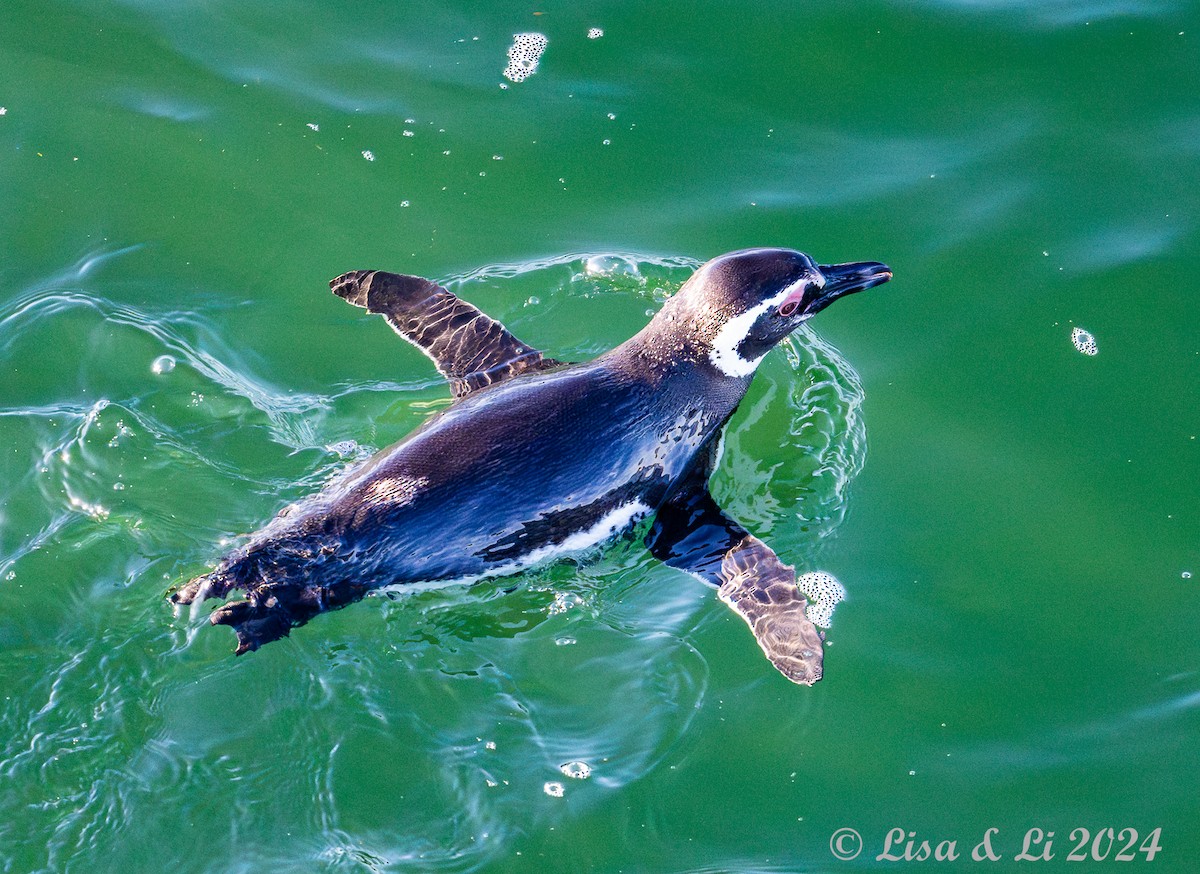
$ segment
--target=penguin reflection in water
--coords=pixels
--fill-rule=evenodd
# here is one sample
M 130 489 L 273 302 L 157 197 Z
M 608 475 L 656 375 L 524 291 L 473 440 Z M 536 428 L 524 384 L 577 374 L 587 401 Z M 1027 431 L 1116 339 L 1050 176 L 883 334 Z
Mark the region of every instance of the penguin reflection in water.
M 747 391 L 758 364 L 773 346 L 834 300 L 890 280 L 890 268 L 876 261 L 822 266 L 803 253 L 784 249 L 753 249 L 726 254 L 702 265 L 639 334 L 591 362 L 570 364 L 554 360 L 514 337 L 505 327 L 430 280 L 376 271 L 352 271 L 330 282 L 335 295 L 386 319 L 395 331 L 426 353 L 449 382 L 455 403 L 361 467 L 284 512 L 215 566 L 170 595 L 175 604 L 186 604 L 240 590 L 246 597 L 219 606 L 209 620 L 236 630 L 238 655 L 288 634 L 319 613 L 349 605 L 376 588 L 506 574 L 599 544 L 652 515 L 647 544 L 653 556 L 716 587 L 718 596 L 746 621 L 767 657 L 790 681 L 811 685 L 822 676 L 822 638 L 810 619 L 792 567 L 718 507 L 706 487 L 719 453 L 722 430 Z

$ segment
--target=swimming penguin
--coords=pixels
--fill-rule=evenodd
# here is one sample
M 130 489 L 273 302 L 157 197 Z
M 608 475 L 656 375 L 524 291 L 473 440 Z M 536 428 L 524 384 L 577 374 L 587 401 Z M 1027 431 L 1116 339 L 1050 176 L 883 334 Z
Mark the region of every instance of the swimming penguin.
M 335 295 L 386 319 L 394 330 L 429 356 L 450 383 L 453 405 L 325 490 L 285 510 L 215 567 L 170 595 L 178 605 L 242 590 L 246 598 L 219 606 L 209 620 L 235 629 L 238 655 L 287 635 L 319 613 L 349 605 L 375 588 L 421 582 L 467 580 L 508 573 L 602 543 L 646 517 L 655 517 L 646 540 L 654 557 L 703 579 L 748 623 L 767 658 L 791 681 L 811 685 L 822 676 L 822 638 L 810 620 L 792 568 L 715 504 L 706 487 L 717 458 L 722 430 L 744 396 L 760 361 L 776 343 L 837 298 L 889 281 L 892 271 L 877 261 L 822 266 L 800 251 L 766 248 L 737 251 L 711 260 L 699 268 L 640 333 L 592 362 L 569 364 L 547 357 L 470 304 L 428 279 L 376 271 L 348 272 L 329 283 Z

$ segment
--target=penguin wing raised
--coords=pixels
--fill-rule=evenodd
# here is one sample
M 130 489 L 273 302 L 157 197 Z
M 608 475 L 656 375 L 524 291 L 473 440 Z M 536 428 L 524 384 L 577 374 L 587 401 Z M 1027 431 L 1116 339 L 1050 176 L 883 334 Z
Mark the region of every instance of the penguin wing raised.
M 747 622 L 764 654 L 781 673 L 796 684 L 811 685 L 821 679 L 823 671 L 823 640 L 807 613 L 808 601 L 798 588 L 793 567 L 784 564 L 770 547 L 752 535 L 720 510 L 702 481 L 674 496 L 660 509 L 646 541 L 653 555 L 667 564 L 691 573 L 718 589 L 718 596 Z
M 394 330 L 429 356 L 442 374 L 449 379 L 454 397 L 461 398 L 476 390 L 526 372 L 561 366 L 562 362 L 545 357 L 542 352 L 518 340 L 500 323 L 432 281 L 414 276 L 374 271 L 352 271 L 329 282 L 332 291 L 353 305 L 365 308 L 369 313 L 382 314 Z

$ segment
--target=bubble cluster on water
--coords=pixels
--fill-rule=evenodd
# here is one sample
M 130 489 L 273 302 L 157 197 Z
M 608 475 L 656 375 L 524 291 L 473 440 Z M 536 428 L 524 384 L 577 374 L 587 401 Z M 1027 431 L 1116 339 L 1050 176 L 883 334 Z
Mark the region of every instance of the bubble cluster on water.
M 372 163 L 375 159 L 375 156 L 371 150 L 363 150 L 361 154 L 364 159 Z
M 503 73 L 508 80 L 514 82 L 521 82 L 536 72 L 539 61 L 548 43 L 547 38 L 541 33 L 520 33 L 514 35 L 514 41 L 507 51 L 509 62 Z
M 832 621 L 833 612 L 838 604 L 846 598 L 846 589 L 833 575 L 823 571 L 815 571 L 800 575 L 797 579 L 797 587 L 811 602 L 807 612 L 809 620 L 815 625 L 822 628 L 828 628 Z
M 599 28 L 590 28 L 587 33 L 588 39 L 597 39 L 603 37 L 604 33 L 603 29 Z
M 559 798 L 563 797 L 565 793 L 565 788 L 561 782 L 553 781 L 548 781 L 543 785 L 543 790 L 549 797 Z
M 97 521 L 104 521 L 110 516 L 110 510 L 101 504 L 89 502 L 76 496 L 69 497 L 69 503 L 71 507 L 79 512 L 92 518 Z
M 1072 342 L 1077 350 L 1086 355 L 1093 356 L 1098 353 L 1098 346 L 1095 338 L 1091 333 L 1080 327 L 1076 327 L 1072 329 L 1071 338 Z
M 363 450 L 359 443 L 356 440 L 350 439 L 330 443 L 325 446 L 326 450 L 334 453 L 343 458 L 354 458 L 361 457 Z
M 560 771 L 566 776 L 570 778 L 583 780 L 589 778 L 592 770 L 590 765 L 585 762 L 579 761 L 571 761 L 560 765 Z
M 167 355 L 162 355 L 154 359 L 151 365 L 151 371 L 158 376 L 173 371 L 176 366 L 176 360 L 173 356 Z
M 595 255 L 586 259 L 584 263 L 584 274 L 588 276 L 610 276 L 619 275 L 638 276 L 640 271 L 637 262 L 629 258 L 615 255 Z
M 555 595 L 553 602 L 548 606 L 546 611 L 548 615 L 552 616 L 567 612 L 567 611 L 584 603 L 583 599 L 578 594 L 558 592 Z
M 116 432 L 107 444 L 109 448 L 114 448 L 118 447 L 121 441 L 126 438 L 133 436 L 134 432 L 125 424 L 124 420 L 120 420 L 116 423 L 115 430 Z

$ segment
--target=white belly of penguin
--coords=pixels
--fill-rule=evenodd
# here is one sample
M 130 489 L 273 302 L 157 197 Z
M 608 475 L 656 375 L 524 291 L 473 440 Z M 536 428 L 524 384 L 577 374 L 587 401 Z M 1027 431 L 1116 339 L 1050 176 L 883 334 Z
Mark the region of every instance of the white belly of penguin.
M 481 573 L 451 579 L 401 583 L 382 587 L 371 593 L 384 592 L 413 592 L 471 583 L 487 578 L 514 574 L 535 566 L 568 557 L 573 557 L 593 549 L 622 533 L 654 511 L 641 501 L 636 500 L 612 509 L 589 527 L 568 535 L 560 542 L 536 547 L 520 557 L 488 569 Z

